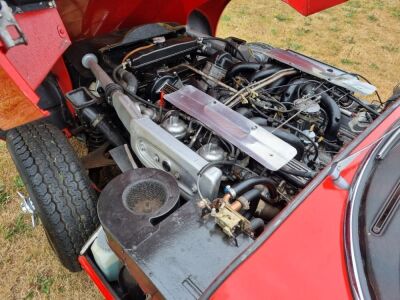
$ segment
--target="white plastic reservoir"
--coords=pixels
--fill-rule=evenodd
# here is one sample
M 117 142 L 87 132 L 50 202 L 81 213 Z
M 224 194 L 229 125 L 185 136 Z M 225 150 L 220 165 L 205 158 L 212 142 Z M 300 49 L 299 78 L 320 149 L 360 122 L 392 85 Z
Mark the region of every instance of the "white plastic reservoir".
M 96 262 L 99 268 L 102 272 L 108 281 L 112 282 L 118 280 L 118 277 L 122 264 L 121 262 L 111 249 L 108 244 L 106 235 L 103 229 L 101 228 L 97 237 L 91 246 L 91 250 L 93 254 L 95 262 Z

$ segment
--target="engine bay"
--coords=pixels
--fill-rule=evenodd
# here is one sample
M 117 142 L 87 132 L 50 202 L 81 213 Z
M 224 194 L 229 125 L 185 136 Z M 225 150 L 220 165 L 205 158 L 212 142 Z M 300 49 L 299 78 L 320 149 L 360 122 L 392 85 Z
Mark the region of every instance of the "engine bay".
M 68 68 L 79 75 L 76 89 L 66 95 L 74 108 L 81 123 L 81 137 L 86 141 L 90 154 L 122 147 L 131 159 L 131 166 L 120 172 L 107 171 L 107 176 L 96 174 L 94 182 L 102 189 L 99 200 L 98 213 L 111 247 L 133 274 L 141 287 L 153 292 L 157 290 L 165 297 L 169 295 L 190 295 L 196 298 L 229 263 L 261 234 L 264 229 L 321 170 L 328 166 L 335 156 L 371 124 L 384 108 L 382 103 L 367 102 L 358 97 L 372 95 L 376 87 L 351 74 L 292 51 L 279 49 L 263 43 L 249 43 L 237 38 L 223 39 L 186 31 L 185 27 L 172 24 L 149 24 L 131 30 L 122 34 L 79 43 L 65 57 L 76 57 L 80 50 L 83 66 L 76 60 L 70 58 Z M 200 275 L 194 271 L 196 257 L 207 257 L 201 263 L 203 268 L 211 265 L 209 274 Z M 173 267 L 175 276 L 165 272 Z M 119 167 L 118 157 L 111 155 Z M 177 280 L 174 288 L 171 280 Z M 185 292 L 175 292 L 180 288 Z

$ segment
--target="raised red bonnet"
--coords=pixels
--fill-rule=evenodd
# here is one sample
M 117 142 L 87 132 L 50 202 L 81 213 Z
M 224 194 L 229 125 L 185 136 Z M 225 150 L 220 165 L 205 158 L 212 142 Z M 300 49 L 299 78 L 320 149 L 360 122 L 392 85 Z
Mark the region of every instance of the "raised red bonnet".
M 306 16 L 313 14 L 331 7 L 345 2 L 348 0 L 282 0 L 290 5 L 302 14 Z
M 194 10 L 200 12 L 205 16 L 209 23 L 212 32 L 214 35 L 220 15 L 230 0 L 171 0 L 167 1 L 163 0 L 120 0 L 116 1 L 102 0 L 56 0 L 57 6 L 64 23 L 72 39 L 79 39 L 91 37 L 122 29 L 127 29 L 139 25 L 160 22 L 174 22 L 182 24 L 186 24 L 189 16 Z
M 176 22 L 182 24 L 186 24 L 189 16 L 193 11 L 201 12 L 204 17 L 208 20 L 212 34 L 215 34 L 218 21 L 224 9 L 230 0 L 135 0 L 137 1 L 127 0 L 110 1 L 106 0 L 56 0 L 58 9 L 72 39 L 80 39 L 90 37 L 120 29 L 130 28 L 134 26 L 148 23 L 161 22 Z M 308 15 L 347 1 L 348 0 L 283 0 L 304 15 Z

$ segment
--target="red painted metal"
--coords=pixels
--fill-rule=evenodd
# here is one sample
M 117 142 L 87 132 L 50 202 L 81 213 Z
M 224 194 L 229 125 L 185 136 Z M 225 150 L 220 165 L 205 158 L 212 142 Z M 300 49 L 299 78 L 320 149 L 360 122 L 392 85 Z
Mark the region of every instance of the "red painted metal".
M 28 45 L 20 45 L 9 49 L 6 55 L 15 68 L 30 86 L 32 90 L 36 89 L 46 76 L 59 58 L 71 43 L 65 28 L 56 9 L 44 9 L 20 14 L 15 16 L 27 39 Z
M 306 16 L 313 14 L 331 7 L 345 2 L 348 0 L 282 0 L 287 3 L 293 7 L 302 14 Z
M 59 58 L 54 65 L 51 71 L 51 72 L 56 78 L 61 89 L 64 93 L 66 93 L 72 90 L 73 86 L 66 66 L 63 58 Z
M 78 260 L 84 271 L 88 274 L 91 279 L 95 284 L 106 300 L 113 300 L 115 299 L 112 294 L 108 289 L 107 287 L 100 278 L 90 264 L 85 256 L 79 256 Z
M 226 299 L 232 300 L 239 299 L 352 299 L 347 272 L 344 248 L 344 219 L 348 193 L 342 190 L 337 189 L 330 178 L 326 178 L 270 237 L 224 281 L 212 297 L 213 300 Z M 390 126 L 400 118 L 400 107 L 375 129 L 354 151 L 361 149 L 381 137 Z M 342 173 L 343 177 L 349 182 L 353 181 L 356 171 L 368 152 L 366 151 L 348 166 Z
M 158 22 L 175 22 L 186 25 L 189 14 L 195 10 L 200 11 L 207 18 L 214 33 L 220 16 L 222 12 L 229 0 L 171 0 L 167 1 L 163 0 L 119 0 L 117 6 L 115 2 L 107 0 L 56 0 L 57 7 L 72 39 L 79 39 L 91 37 L 122 29 L 127 29 L 137 25 Z
M 230 0 L 172 0 L 168 1 L 162 0 L 118 0 L 118 6 L 114 1 L 104 0 L 57 0 L 57 9 L 46 9 L 24 13 L 16 15 L 16 19 L 28 39 L 28 45 L 21 45 L 10 49 L 7 53 L 7 58 L 34 91 L 42 81 L 70 44 L 67 30 L 74 40 L 96 36 L 120 29 L 126 29 L 138 25 L 155 22 L 177 22 L 181 24 L 187 24 L 188 16 L 194 11 L 199 11 L 206 17 L 214 35 L 221 13 Z M 284 0 L 304 14 L 309 14 L 344 1 L 345 0 Z
M 56 78 L 60 88 L 64 94 L 72 90 L 73 86 L 66 66 L 63 58 L 62 57 L 57 60 L 57 61 L 53 67 L 51 71 L 51 72 Z M 76 115 L 75 109 L 69 101 L 66 101 L 66 105 L 72 116 Z

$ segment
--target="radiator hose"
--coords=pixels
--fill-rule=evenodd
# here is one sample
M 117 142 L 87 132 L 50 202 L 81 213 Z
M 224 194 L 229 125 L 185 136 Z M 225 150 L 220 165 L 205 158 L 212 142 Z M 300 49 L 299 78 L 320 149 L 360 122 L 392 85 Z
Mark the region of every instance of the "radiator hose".
M 275 184 L 271 179 L 267 177 L 257 176 L 258 177 L 253 177 L 240 182 L 231 187 L 227 189 L 232 198 L 234 199 L 239 196 L 247 192 L 252 189 L 257 185 L 263 185 L 267 187 L 272 198 L 274 198 L 277 196 L 277 192 Z

